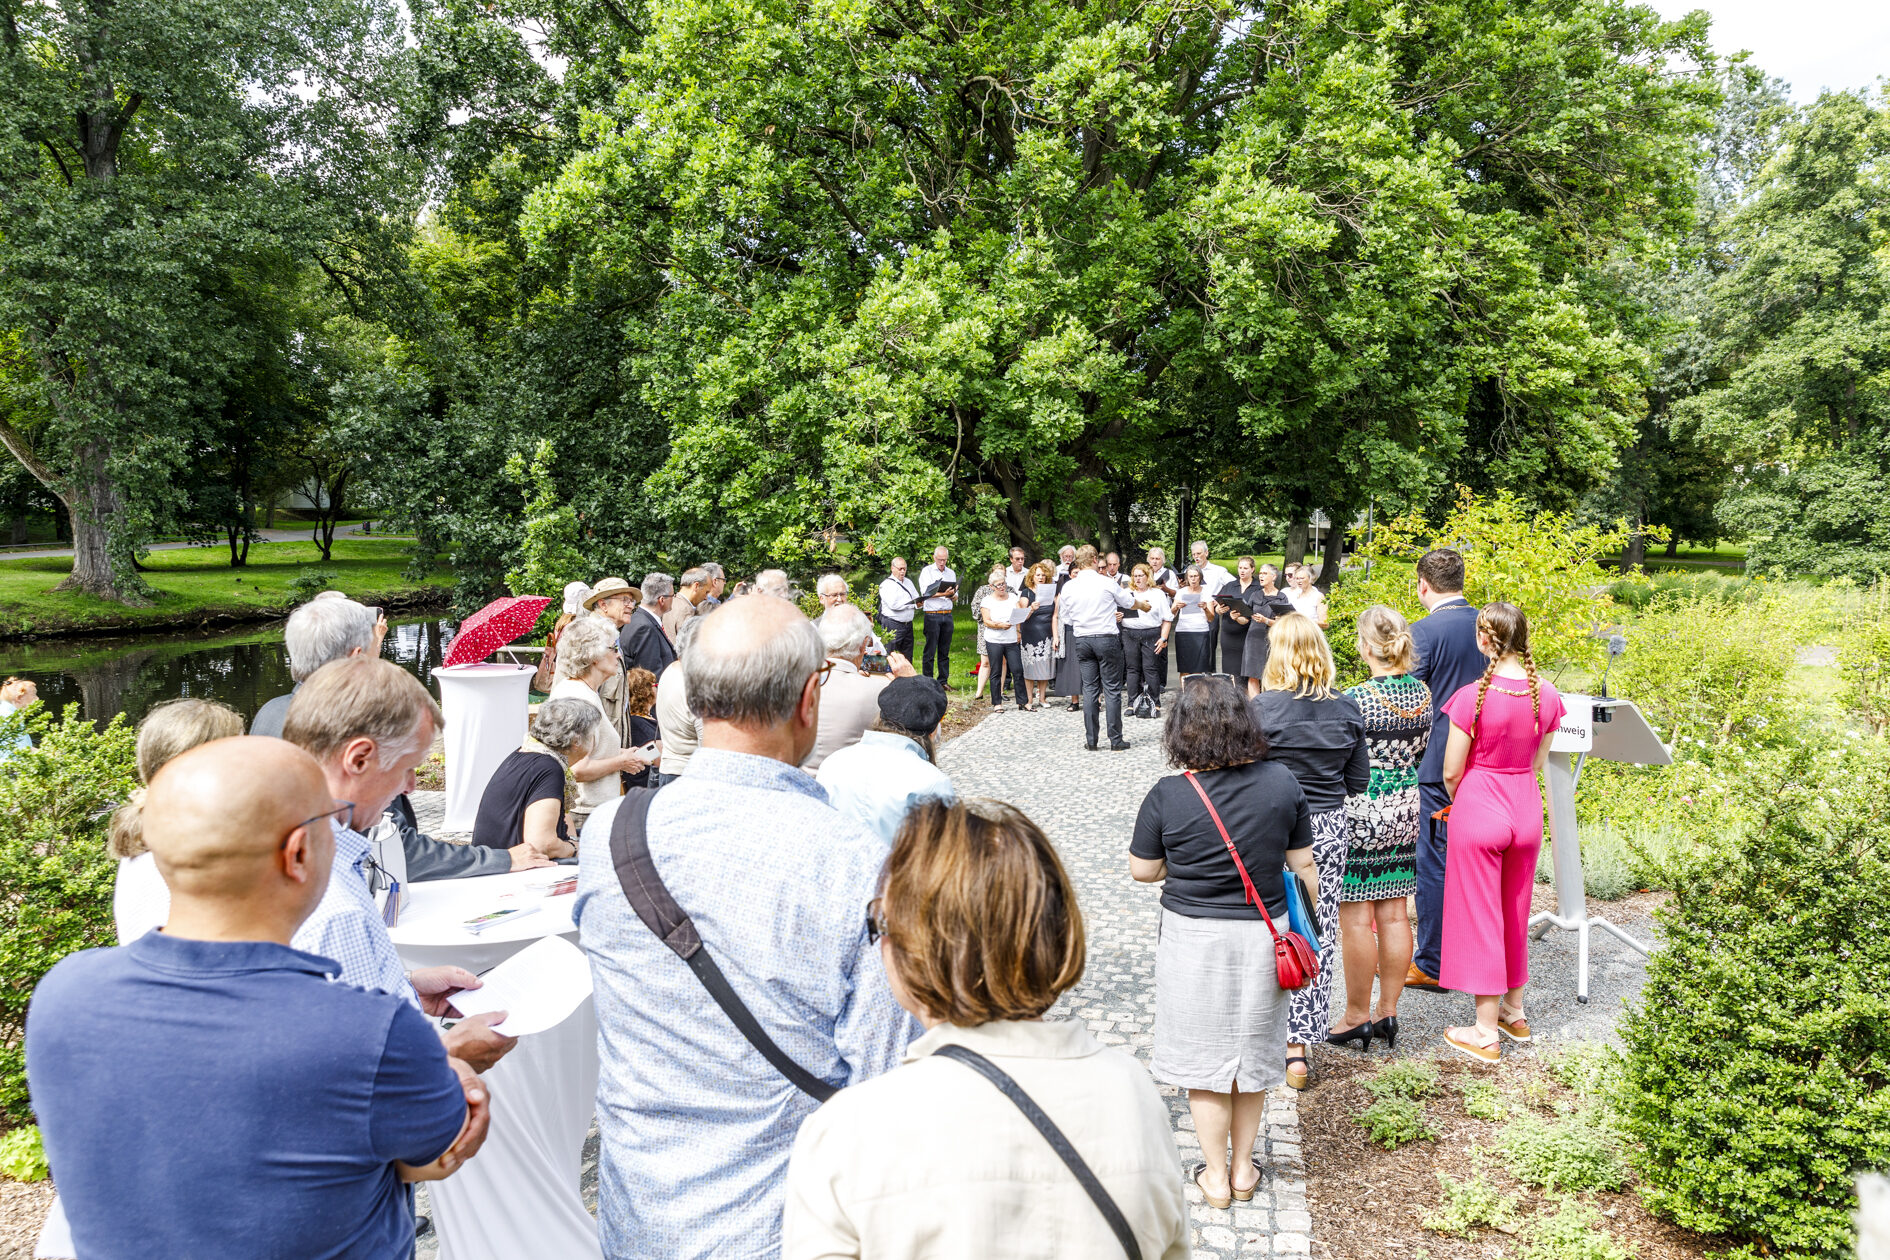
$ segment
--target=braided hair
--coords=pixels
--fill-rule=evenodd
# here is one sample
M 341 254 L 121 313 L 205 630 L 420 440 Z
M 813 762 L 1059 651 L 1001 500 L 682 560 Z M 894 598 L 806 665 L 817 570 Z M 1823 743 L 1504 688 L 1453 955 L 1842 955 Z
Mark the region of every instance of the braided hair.
M 1487 691 L 1500 661 L 1511 654 L 1521 658 L 1529 682 L 1530 695 L 1536 730 L 1539 735 L 1541 707 L 1539 678 L 1528 641 L 1528 627 L 1525 614 L 1513 604 L 1497 602 L 1484 607 L 1478 614 L 1476 629 L 1489 642 L 1489 662 L 1479 681 L 1471 733 L 1474 738 Z

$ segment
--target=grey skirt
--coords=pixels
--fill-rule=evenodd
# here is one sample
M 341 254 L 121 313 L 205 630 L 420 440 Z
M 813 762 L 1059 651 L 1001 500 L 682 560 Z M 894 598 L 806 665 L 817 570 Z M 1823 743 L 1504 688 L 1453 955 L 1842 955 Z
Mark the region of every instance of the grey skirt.
M 1237 1085 L 1242 1092 L 1259 1092 L 1283 1084 L 1290 994 L 1280 988 L 1275 968 L 1273 938 L 1262 920 L 1188 917 L 1163 908 L 1156 957 L 1156 1005 L 1151 1071 L 1157 1081 L 1179 1087 L 1227 1093 Z

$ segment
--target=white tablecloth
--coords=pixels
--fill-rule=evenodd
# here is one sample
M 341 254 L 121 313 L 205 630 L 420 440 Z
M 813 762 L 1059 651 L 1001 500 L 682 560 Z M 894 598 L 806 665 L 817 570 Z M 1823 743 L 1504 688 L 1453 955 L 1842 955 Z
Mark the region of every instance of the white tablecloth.
M 485 1074 L 492 1098 L 492 1124 L 481 1152 L 450 1178 L 427 1186 L 442 1260 L 602 1260 L 595 1221 L 585 1210 L 579 1189 L 582 1147 L 592 1121 L 599 1067 L 594 1003 L 587 999 L 570 1018 L 548 1031 L 523 1037 L 513 1051 Z M 501 906 L 500 898 L 550 874 L 541 870 L 499 876 L 415 883 L 391 937 L 409 968 L 451 964 L 483 973 L 542 936 L 559 934 L 576 943 L 576 929 L 570 918 L 574 895 L 523 901 L 536 911 L 475 936 L 459 926 L 463 921 Z
M 442 830 L 455 832 L 472 831 L 482 796 L 495 770 L 525 739 L 529 714 L 529 684 L 534 671 L 532 666 L 500 664 L 442 666 L 432 671 L 439 688 L 445 721 L 446 801 Z

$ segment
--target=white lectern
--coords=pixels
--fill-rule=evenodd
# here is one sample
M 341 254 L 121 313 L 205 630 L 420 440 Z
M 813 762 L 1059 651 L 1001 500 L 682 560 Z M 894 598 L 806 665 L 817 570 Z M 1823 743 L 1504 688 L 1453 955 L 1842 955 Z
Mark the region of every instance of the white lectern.
M 445 719 L 445 816 L 441 828 L 448 832 L 471 831 L 485 787 L 500 763 L 523 743 L 528 724 L 529 686 L 534 667 L 522 665 L 484 663 L 438 667 L 434 671 Z
M 1576 817 L 1575 792 L 1584 760 L 1591 755 L 1604 760 L 1657 765 L 1671 765 L 1671 755 L 1633 703 L 1622 699 L 1563 693 L 1566 712 L 1551 744 L 1546 769 L 1556 911 L 1538 913 L 1530 919 L 1531 938 L 1539 939 L 1551 926 L 1578 933 L 1578 1003 L 1588 1002 L 1590 929 L 1606 931 L 1645 956 L 1651 950 L 1603 917 L 1588 915 Z

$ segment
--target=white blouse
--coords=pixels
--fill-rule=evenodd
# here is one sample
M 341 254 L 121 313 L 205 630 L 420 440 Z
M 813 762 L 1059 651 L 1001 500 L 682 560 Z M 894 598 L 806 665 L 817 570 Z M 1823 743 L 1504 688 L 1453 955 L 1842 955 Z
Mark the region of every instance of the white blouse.
M 983 622 L 984 617 L 1006 621 L 1019 606 L 1018 599 L 1014 596 L 1000 597 L 994 594 L 986 597 L 981 604 L 981 622 L 985 643 L 1006 644 L 1019 642 L 1018 628 L 1014 625 L 1000 631 Z
M 1327 600 L 1323 593 L 1315 587 L 1307 590 L 1303 594 L 1296 589 L 1290 589 L 1286 592 L 1288 601 L 1295 610 L 1307 616 L 1317 624 L 1324 619 Z
M 1205 590 L 1196 592 L 1183 587 L 1175 597 L 1175 628 L 1177 632 L 1206 633 L 1210 625 L 1203 606 L 1210 596 Z
M 1130 591 L 1135 599 L 1149 604 L 1149 612 L 1130 611 L 1125 613 L 1121 624 L 1123 628 L 1147 629 L 1159 627 L 1162 623 L 1173 619 L 1173 613 L 1167 596 L 1161 589 L 1153 588 L 1143 591 Z
M 113 914 L 120 944 L 128 944 L 167 922 L 170 903 L 169 890 L 156 866 L 154 856 L 147 851 L 132 858 L 118 862 L 115 874 Z
M 1145 1067 L 1123 1051 L 1102 1046 L 1080 1021 L 999 1021 L 967 1029 L 939 1024 L 909 1046 L 903 1067 L 840 1091 L 801 1125 L 786 1178 L 781 1260 L 871 1257 L 875 1260 L 1006 1260 L 1040 1256 L 1105 1257 L 1123 1253 L 1107 1222 L 1069 1169 L 1015 1104 L 975 1070 L 932 1052 L 947 1044 L 961 1044 L 988 1058 L 1013 1078 L 1065 1134 L 1125 1216 L 1147 1260 L 1181 1260 L 1189 1254 L 1188 1221 L 1169 1115 Z

